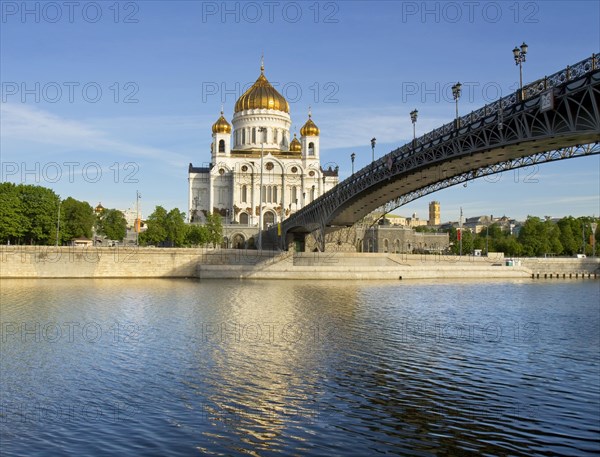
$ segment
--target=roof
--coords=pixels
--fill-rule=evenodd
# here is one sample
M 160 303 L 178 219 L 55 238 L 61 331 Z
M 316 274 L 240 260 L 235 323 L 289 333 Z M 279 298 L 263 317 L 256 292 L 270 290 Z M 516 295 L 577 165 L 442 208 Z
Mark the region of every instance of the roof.
M 191 173 L 209 173 L 210 169 L 209 167 L 194 167 L 190 162 L 188 172 Z

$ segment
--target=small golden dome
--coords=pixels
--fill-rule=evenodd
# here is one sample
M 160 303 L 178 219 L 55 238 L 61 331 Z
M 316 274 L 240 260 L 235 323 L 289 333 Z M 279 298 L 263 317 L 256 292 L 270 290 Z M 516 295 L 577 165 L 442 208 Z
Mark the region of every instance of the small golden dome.
M 297 138 L 295 133 L 294 136 L 294 137 L 289 146 L 289 151 L 292 153 L 301 153 L 301 144 L 299 140 Z
M 316 125 L 312 120 L 311 118 L 311 114 L 309 112 L 309 118 L 302 128 L 301 128 L 300 132 L 303 137 L 310 136 L 319 136 L 319 129 Z
M 254 84 L 238 99 L 235 105 L 234 113 L 250 109 L 269 109 L 281 111 L 289 113 L 289 104 L 285 99 L 269 82 L 264 75 L 264 66 L 261 65 L 261 74 Z
M 231 133 L 231 126 L 224 117 L 223 115 L 223 111 L 221 111 L 221 115 L 217 121 L 213 124 L 212 128 L 212 132 L 215 133 L 227 133 L 227 134 Z

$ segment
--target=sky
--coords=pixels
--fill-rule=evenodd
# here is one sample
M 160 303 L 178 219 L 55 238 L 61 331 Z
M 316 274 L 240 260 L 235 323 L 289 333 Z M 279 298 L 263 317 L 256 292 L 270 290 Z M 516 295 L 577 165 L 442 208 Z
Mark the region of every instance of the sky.
M 157 204 L 187 212 L 187 172 L 189 163 L 200 166 L 210 161 L 211 127 L 222 109 L 230 122 L 235 101 L 258 77 L 263 54 L 266 76 L 290 103 L 293 134 L 305 123 L 309 107 L 321 133 L 321 165 L 339 165 L 341 180 L 351 173 L 350 153 L 356 153 L 355 170 L 371 161 L 370 139 L 376 137 L 375 156 L 382 156 L 413 138 L 409 112 L 418 108 L 417 135 L 426 133 L 454 119 L 455 107 L 450 88 L 458 80 L 464 85 L 458 108 L 463 115 L 517 89 L 519 74 L 511 50 L 525 41 L 529 48 L 522 76 L 527 83 L 600 52 L 600 1 L 461 1 L 451 2 L 389 1 L 260 2 L 164 1 L 28 2 L 0 0 L 0 144 L 2 181 L 44 185 L 60 195 L 123 210 L 134 207 L 138 190 L 143 216 L 149 215 Z M 474 181 L 431 194 L 398 209 L 397 214 L 426 218 L 429 200 L 440 201 L 442 221 L 458 221 L 461 206 L 465 217 L 482 215 L 507 216 L 522 220 L 529 215 L 558 217 L 567 216 L 600 215 L 600 155 L 551 163 Z

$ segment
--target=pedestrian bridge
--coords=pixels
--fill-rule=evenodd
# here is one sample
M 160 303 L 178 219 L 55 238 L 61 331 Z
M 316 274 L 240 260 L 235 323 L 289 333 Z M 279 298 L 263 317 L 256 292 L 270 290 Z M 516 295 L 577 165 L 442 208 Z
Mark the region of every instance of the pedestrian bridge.
M 467 181 L 512 169 L 559 160 L 592 155 L 600 152 L 600 54 L 595 55 L 551 75 L 524 86 L 522 90 L 500 99 L 438 128 L 396 149 L 360 170 L 282 222 L 279 234 L 274 226 L 265 237 L 284 250 L 292 241 L 314 231 L 323 250 L 325 231 L 351 226 L 376 209 L 388 212 L 425 195 Z

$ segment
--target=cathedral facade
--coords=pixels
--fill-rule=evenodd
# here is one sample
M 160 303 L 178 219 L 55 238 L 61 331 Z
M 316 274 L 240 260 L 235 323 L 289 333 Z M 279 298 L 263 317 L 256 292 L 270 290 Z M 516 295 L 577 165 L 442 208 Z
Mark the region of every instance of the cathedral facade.
M 188 176 L 189 223 L 203 223 L 208 213 L 220 214 L 226 227 L 225 234 L 231 241 L 230 246 L 239 247 L 247 241 L 247 236 L 243 234 L 243 227 L 266 228 L 283 220 L 338 184 L 338 169 L 322 169 L 320 162 L 320 132 L 309 111 L 308 118 L 300 131 L 300 138 L 295 134 L 291 136 L 290 128 L 292 123 L 288 101 L 268 82 L 261 64 L 261 72 L 255 83 L 237 100 L 230 125 L 223 113 L 212 126 L 212 137 L 209 166 L 197 167 L 190 162 Z M 233 241 L 236 226 L 240 228 L 237 241 Z

